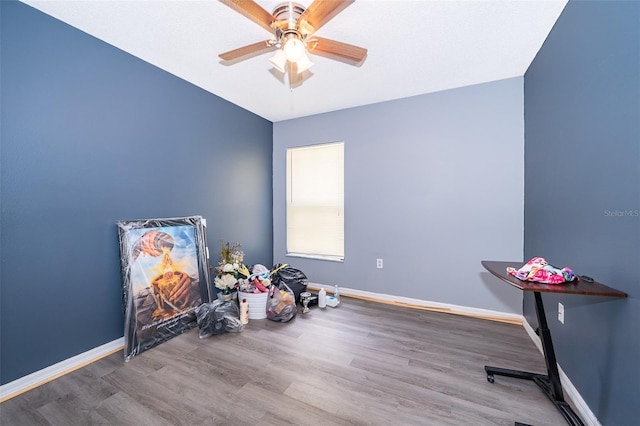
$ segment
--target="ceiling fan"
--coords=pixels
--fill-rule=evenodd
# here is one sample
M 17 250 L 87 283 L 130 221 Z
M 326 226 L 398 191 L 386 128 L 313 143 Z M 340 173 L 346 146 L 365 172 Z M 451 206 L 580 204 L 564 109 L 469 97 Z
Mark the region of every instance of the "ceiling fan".
M 277 70 L 288 75 L 290 88 L 300 85 L 303 79 L 303 73 L 313 65 L 307 53 L 323 56 L 353 65 L 357 65 L 363 62 L 367 54 L 367 49 L 341 42 L 316 36 L 315 32 L 356 0 L 314 0 L 306 9 L 298 3 L 288 2 L 277 5 L 271 14 L 252 0 L 219 0 L 224 4 L 235 10 L 273 34 L 273 38 L 245 46 L 220 54 L 219 57 L 224 61 L 232 63 L 270 51 L 276 51 L 270 61 Z

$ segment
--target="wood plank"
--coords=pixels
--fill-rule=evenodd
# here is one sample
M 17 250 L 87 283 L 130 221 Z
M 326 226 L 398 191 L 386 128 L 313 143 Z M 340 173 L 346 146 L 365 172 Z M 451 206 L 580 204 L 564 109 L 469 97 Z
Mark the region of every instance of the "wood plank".
M 492 384 L 487 382 L 483 366 L 489 364 L 534 371 L 544 371 L 544 360 L 521 326 L 345 297 L 338 308 L 314 309 L 283 324 L 266 320 L 251 320 L 243 332 L 226 334 L 200 339 L 197 328 L 124 362 L 122 353 L 113 354 L 67 375 L 2 403 L 0 407 L 0 423 L 15 425 L 157 424 L 298 425 L 306 424 L 339 425 L 366 424 L 513 425 L 515 421 L 539 425 L 557 425 L 565 423 L 562 416 L 532 382 L 500 377 Z

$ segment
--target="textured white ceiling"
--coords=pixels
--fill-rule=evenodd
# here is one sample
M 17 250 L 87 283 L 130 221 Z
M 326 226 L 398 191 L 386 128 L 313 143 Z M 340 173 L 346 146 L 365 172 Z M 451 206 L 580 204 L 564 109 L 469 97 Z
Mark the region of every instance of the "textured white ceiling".
M 65 0 L 22 0 L 23 2 L 273 122 L 320 113 L 507 78 L 523 76 L 568 0 L 412 0 L 357 0 L 318 31 L 316 35 L 368 48 L 368 56 L 361 66 L 356 67 L 315 55 L 310 56 L 315 65 L 311 70 L 313 75 L 292 91 L 273 69 L 268 60 L 269 52 L 229 66 L 222 64 L 217 54 L 270 38 L 270 33 L 217 0 Z M 269 12 L 282 1 L 256 1 Z M 311 0 L 301 0 L 300 5 L 309 6 Z

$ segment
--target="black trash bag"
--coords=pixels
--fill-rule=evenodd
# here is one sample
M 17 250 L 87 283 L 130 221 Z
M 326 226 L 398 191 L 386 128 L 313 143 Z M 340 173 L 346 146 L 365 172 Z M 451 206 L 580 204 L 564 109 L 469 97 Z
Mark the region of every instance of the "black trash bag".
M 196 310 L 196 317 L 199 328 L 199 338 L 205 338 L 214 335 L 221 334 L 227 332 L 240 332 L 244 329 L 244 325 L 239 321 L 239 309 L 236 303 L 232 301 L 228 301 L 214 300 L 213 302 L 205 303 L 199 306 Z
M 266 305 L 266 310 L 267 318 L 273 321 L 280 322 L 286 322 L 292 319 L 297 314 L 297 309 L 295 296 L 292 290 L 285 284 L 281 282 L 278 286 L 274 285 L 270 287 Z
M 300 302 L 300 294 L 306 291 L 308 282 L 306 275 L 302 271 L 287 265 L 277 264 L 273 266 L 272 271 L 276 270 L 276 272 L 271 275 L 271 282 L 278 287 L 280 283 L 286 284 L 294 293 L 296 302 Z

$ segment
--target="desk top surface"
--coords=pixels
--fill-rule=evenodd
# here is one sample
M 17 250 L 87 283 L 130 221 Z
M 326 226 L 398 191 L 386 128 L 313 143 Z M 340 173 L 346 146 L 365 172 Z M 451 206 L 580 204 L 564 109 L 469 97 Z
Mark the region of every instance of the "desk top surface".
M 484 261 L 480 262 L 489 272 L 507 283 L 524 291 L 575 294 L 610 297 L 626 298 L 627 294 L 598 282 L 587 282 L 582 279 L 572 282 L 561 284 L 545 284 L 536 282 L 522 281 L 515 277 L 510 275 L 506 270 L 507 267 L 512 267 L 519 270 L 526 262 Z

